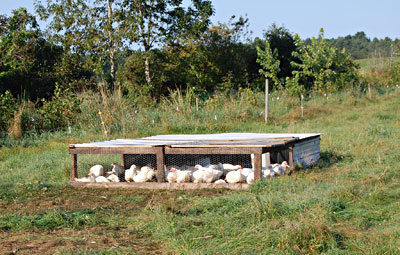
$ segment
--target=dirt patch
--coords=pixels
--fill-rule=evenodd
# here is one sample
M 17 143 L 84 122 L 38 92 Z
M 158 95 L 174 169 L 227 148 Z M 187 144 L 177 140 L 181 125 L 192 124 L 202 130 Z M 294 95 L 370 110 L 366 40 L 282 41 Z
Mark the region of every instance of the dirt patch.
M 153 239 L 152 234 L 148 232 L 141 232 L 134 227 L 133 219 L 137 219 L 146 214 L 145 210 L 150 210 L 158 206 L 179 206 L 191 199 L 220 196 L 233 191 L 223 190 L 194 190 L 188 191 L 154 190 L 88 189 L 75 189 L 68 186 L 60 189 L 54 188 L 24 192 L 17 192 L 13 198 L 0 200 L 0 215 L 32 216 L 33 220 L 37 215 L 46 214 L 52 211 L 69 212 L 75 212 L 83 210 L 90 210 L 95 212 L 96 217 L 101 217 L 100 223 L 79 226 L 75 229 L 68 228 L 63 225 L 54 228 L 32 229 L 13 227 L 0 230 L 0 237 L 1 241 L 0 254 L 56 254 L 62 252 L 62 254 L 93 253 L 132 254 L 163 254 L 163 247 L 158 241 Z
M 0 247 L 0 254 L 55 254 L 62 251 L 68 254 L 73 254 L 84 251 L 87 252 L 103 252 L 107 251 L 120 252 L 126 251 L 127 254 L 134 252 L 136 254 L 163 254 L 161 245 L 148 238 L 139 238 L 125 228 L 119 228 L 118 231 L 100 227 L 96 227 L 79 231 L 67 230 L 62 230 L 46 232 L 20 232 L 5 234 L 7 233 L 0 233 L 0 237 L 3 241 Z

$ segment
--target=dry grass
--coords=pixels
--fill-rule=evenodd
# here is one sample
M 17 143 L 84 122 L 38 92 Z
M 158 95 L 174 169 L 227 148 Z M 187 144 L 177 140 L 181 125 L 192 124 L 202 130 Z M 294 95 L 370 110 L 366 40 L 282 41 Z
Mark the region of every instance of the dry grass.
M 19 105 L 17 110 L 14 115 L 14 116 L 9 125 L 8 134 L 15 140 L 17 140 L 21 138 L 22 136 L 22 115 L 25 109 L 25 103 L 21 103 L 23 104 Z

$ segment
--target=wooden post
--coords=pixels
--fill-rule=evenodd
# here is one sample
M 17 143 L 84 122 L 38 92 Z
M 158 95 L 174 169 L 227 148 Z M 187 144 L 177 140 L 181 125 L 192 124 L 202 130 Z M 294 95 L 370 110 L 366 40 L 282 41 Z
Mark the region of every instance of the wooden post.
M 77 161 L 77 154 L 71 154 L 71 180 L 75 180 L 73 179 L 78 178 L 78 174 Z
M 305 117 L 304 116 L 304 103 L 303 100 L 304 102 L 304 97 L 302 93 L 301 96 L 301 118 Z
M 254 181 L 257 181 L 261 179 L 262 161 L 262 156 L 261 152 L 260 154 L 256 153 L 258 154 L 254 154 Z
M 164 162 L 165 152 L 163 147 L 159 147 L 157 151 L 156 157 L 157 165 L 157 175 L 156 173 L 157 178 L 157 182 L 161 183 L 164 182 L 165 182 Z
M 368 87 L 369 99 L 371 99 L 371 91 L 370 84 L 368 84 Z
M 292 146 L 288 148 L 289 160 L 288 164 L 289 164 L 291 172 L 293 170 L 294 170 L 293 154 L 293 148 Z
M 199 101 L 199 100 L 200 99 L 196 98 L 196 111 L 200 110 L 199 109 L 198 107 Z
M 127 168 L 125 165 L 125 154 L 121 154 L 121 165 L 124 169 L 128 169 Z
M 266 79 L 265 82 L 265 122 L 268 122 L 268 118 L 269 104 L 268 100 L 269 94 L 269 88 L 268 79 Z

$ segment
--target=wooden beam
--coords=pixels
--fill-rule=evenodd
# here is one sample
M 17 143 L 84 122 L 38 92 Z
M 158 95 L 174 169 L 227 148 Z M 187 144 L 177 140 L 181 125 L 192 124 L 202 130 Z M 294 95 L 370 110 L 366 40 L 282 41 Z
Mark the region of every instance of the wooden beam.
M 157 150 L 156 156 L 157 168 L 157 174 L 156 172 L 157 182 L 159 183 L 163 183 L 164 181 L 165 183 L 164 161 L 165 163 L 165 152 L 163 147 L 159 147 Z
M 83 188 L 102 188 L 135 189 L 157 189 L 180 190 L 207 189 L 211 189 L 222 188 L 234 190 L 242 190 L 247 189 L 250 185 L 246 183 L 241 183 L 231 184 L 227 183 L 223 184 L 207 183 L 172 183 L 162 182 L 164 183 L 152 182 L 139 183 L 129 182 L 131 183 L 122 182 L 118 183 L 114 182 L 105 183 L 85 182 L 69 181 L 68 184 L 74 187 Z
M 289 160 L 288 164 L 289 164 L 291 172 L 293 170 L 294 170 L 293 154 L 293 148 L 292 146 L 288 148 L 289 154 Z
M 235 148 L 223 147 L 201 148 L 195 147 L 179 148 L 175 148 L 165 147 L 165 154 L 255 154 L 263 152 L 261 147 L 249 147 Z
M 73 179 L 78 178 L 78 173 L 77 158 L 77 154 L 71 154 L 71 177 L 70 175 L 71 180 L 75 180 Z
M 136 147 L 124 147 L 120 146 L 122 147 L 80 147 L 70 148 L 69 151 L 70 154 L 156 154 L 157 148 L 161 148 L 159 147 L 144 148 Z
M 262 154 L 254 154 L 254 180 L 256 181 L 261 179 L 262 169 Z
M 125 164 L 125 154 L 121 154 L 121 165 L 124 169 L 128 169 L 127 168 Z

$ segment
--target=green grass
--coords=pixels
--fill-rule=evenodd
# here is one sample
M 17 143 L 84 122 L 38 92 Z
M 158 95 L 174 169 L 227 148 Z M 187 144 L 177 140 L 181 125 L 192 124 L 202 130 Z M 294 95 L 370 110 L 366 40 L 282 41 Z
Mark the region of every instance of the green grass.
M 211 103 L 202 105 L 200 112 L 196 112 L 193 105 L 178 100 L 163 104 L 157 109 L 142 109 L 134 119 L 123 116 L 130 112 L 128 106 L 110 117 L 110 123 L 117 119 L 121 120 L 112 130 L 111 138 L 143 136 L 161 133 L 252 132 L 322 132 L 321 159 L 318 164 L 310 169 L 297 171 L 292 175 L 259 182 L 246 191 L 211 190 L 171 191 L 75 189 L 65 185 L 69 177 L 70 161 L 68 150 L 68 143 L 95 141 L 104 139 L 95 121 L 97 109 L 93 110 L 92 121 L 84 122 L 70 134 L 63 132 L 25 138 L 26 142 L 4 141 L 0 153 L 0 236 L 2 242 L 0 253 L 41 254 L 400 254 L 400 164 L 400 89 L 391 88 L 381 91 L 373 90 L 371 99 L 362 91 L 345 92 L 307 99 L 305 103 L 305 117 L 301 119 L 298 99 L 280 96 L 280 100 L 271 102 L 271 123 L 263 123 L 261 95 L 255 95 L 256 103 L 232 97 L 221 98 L 218 107 L 210 108 Z M 119 155 L 104 157 L 79 156 L 80 174 L 84 175 L 91 164 L 97 162 L 108 163 L 118 159 Z M 90 111 L 83 111 L 81 118 L 89 119 Z M 216 122 L 213 117 L 216 113 L 219 117 Z M 176 104 L 182 106 L 176 112 Z
M 356 62 L 360 67 L 360 71 L 363 73 L 369 73 L 373 71 L 385 70 L 386 69 L 391 65 L 399 61 L 399 57 L 384 57 L 380 58 L 371 58 L 356 60 Z

